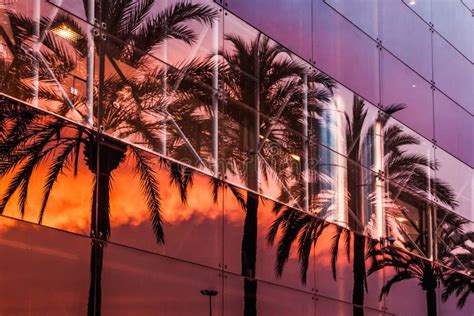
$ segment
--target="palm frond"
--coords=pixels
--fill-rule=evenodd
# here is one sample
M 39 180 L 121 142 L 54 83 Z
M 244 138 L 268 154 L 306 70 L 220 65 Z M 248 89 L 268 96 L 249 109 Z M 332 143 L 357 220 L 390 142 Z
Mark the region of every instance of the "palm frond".
M 165 244 L 164 231 L 162 224 L 160 195 L 159 190 L 159 185 L 152 163 L 151 159 L 134 146 L 130 146 L 129 148 L 136 161 L 135 170 L 139 176 L 141 188 L 146 198 L 146 200 L 154 233 L 158 244 Z

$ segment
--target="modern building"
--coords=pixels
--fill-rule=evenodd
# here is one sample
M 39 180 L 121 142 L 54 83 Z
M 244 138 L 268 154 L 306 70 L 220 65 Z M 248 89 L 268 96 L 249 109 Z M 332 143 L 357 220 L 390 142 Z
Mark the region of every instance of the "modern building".
M 474 315 L 474 267 L 474 2 L 469 0 L 165 0 L 0 0 L 0 315 Z

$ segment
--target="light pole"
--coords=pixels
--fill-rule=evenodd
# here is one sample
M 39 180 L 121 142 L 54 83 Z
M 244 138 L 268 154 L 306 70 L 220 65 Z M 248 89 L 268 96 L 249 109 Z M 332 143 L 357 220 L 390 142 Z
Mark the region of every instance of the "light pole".
M 212 316 L 212 297 L 217 295 L 219 293 L 215 290 L 201 290 L 200 293 L 205 296 L 208 296 L 209 298 L 209 315 Z

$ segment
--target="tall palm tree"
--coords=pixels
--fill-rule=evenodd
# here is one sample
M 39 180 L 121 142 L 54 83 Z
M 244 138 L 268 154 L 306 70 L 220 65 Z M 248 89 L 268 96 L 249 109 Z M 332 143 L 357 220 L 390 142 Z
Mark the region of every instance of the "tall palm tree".
M 181 92 L 187 91 L 186 95 L 178 98 L 185 101 L 177 116 L 185 134 L 203 133 L 203 127 L 211 125 L 210 121 L 216 113 L 212 112 L 212 94 L 206 87 L 211 86 L 216 66 L 218 70 L 220 86 L 218 100 L 220 109 L 219 118 L 219 160 L 225 162 L 219 164 L 221 174 L 236 176 L 251 190 L 244 194 L 233 185 L 224 185 L 218 178 L 212 181 L 215 197 L 220 188 L 225 187 L 229 188 L 245 212 L 241 257 L 241 273 L 244 278 L 244 315 L 256 315 L 257 298 L 256 266 L 259 198 L 259 176 L 267 179 L 273 174 L 286 184 L 288 179 L 288 170 L 262 161 L 273 156 L 268 144 L 281 147 L 287 154 L 296 151 L 303 141 L 290 127 L 301 132 L 305 123 L 303 119 L 303 99 L 307 97 L 309 110 L 314 111 L 320 107 L 319 103 L 328 101 L 332 93 L 334 82 L 328 77 L 318 72 L 311 73 L 284 48 L 272 42 L 261 34 L 250 40 L 231 34 L 225 36 L 227 49 L 218 52 L 220 60 L 216 65 L 212 56 L 206 60 L 195 59 L 182 67 L 192 80 L 183 79 Z M 200 153 L 210 155 L 210 137 L 202 137 L 199 144 L 193 143 Z M 268 117 L 274 118 L 277 122 L 271 122 Z M 194 111 L 198 107 L 202 111 Z
M 376 250 L 377 260 L 373 261 L 373 265 L 368 270 L 369 274 L 373 273 L 378 270 L 390 267 L 395 268 L 395 273 L 384 285 L 381 290 L 380 299 L 385 295 L 389 295 L 391 288 L 396 283 L 405 280 L 414 279 L 418 280 L 421 287 L 426 293 L 427 316 L 433 316 L 437 315 L 436 298 L 436 290 L 440 279 L 442 275 L 442 269 L 435 263 L 409 254 L 391 246 L 384 249 Z
M 393 105 L 386 108 L 378 117 L 374 123 L 367 124 L 367 111 L 364 101 L 355 95 L 353 100 L 352 115 L 346 114 L 346 140 L 348 160 L 351 164 L 347 171 L 348 183 L 347 191 L 348 207 L 351 216 L 349 220 L 349 228 L 356 231 L 363 232 L 365 227 L 369 222 L 372 203 L 369 196 L 373 194 L 373 181 L 367 169 L 360 167 L 367 164 L 366 158 L 369 150 L 373 149 L 375 124 L 379 124 L 383 134 L 383 157 L 384 173 L 390 177 L 395 182 L 389 184 L 387 188 L 395 197 L 399 194 L 399 187 L 393 183 L 403 183 L 406 191 L 404 198 L 413 202 L 421 199 L 417 194 L 423 195 L 432 194 L 445 204 L 455 207 L 456 203 L 452 189 L 441 180 L 431 178 L 426 171 L 427 168 L 434 170 L 438 167 L 436 163 L 421 155 L 410 153 L 403 147 L 409 145 L 419 145 L 419 139 L 406 133 L 397 125 L 388 125 L 388 119 L 390 115 L 403 109 L 403 105 Z M 320 235 L 323 225 L 307 225 L 302 223 L 319 223 L 321 219 L 314 219 L 312 214 L 299 213 L 298 215 L 289 215 L 293 210 L 287 209 L 283 212 L 278 208 L 274 208 L 277 217 L 268 233 L 268 239 L 272 244 L 279 229 L 283 232 L 278 247 L 282 250 L 276 260 L 276 271 L 281 275 L 293 243 L 297 240 L 300 245 L 298 249 L 302 272 L 302 281 L 305 282 L 306 271 L 310 252 L 301 245 L 315 245 Z M 331 263 L 334 279 L 336 279 L 336 266 L 340 245 L 342 240 L 349 261 L 351 251 L 353 255 L 353 295 L 352 299 L 354 315 L 363 315 L 364 294 L 367 290 L 365 256 L 366 248 L 372 247 L 373 242 L 367 243 L 367 238 L 360 234 L 354 234 L 354 241 L 351 242 L 351 232 L 343 227 L 338 227 L 332 239 L 331 252 Z
M 58 176 L 72 165 L 76 174 L 81 149 L 87 166 L 95 177 L 91 211 L 91 234 L 94 238 L 91 249 L 91 284 L 89 292 L 88 315 L 101 315 L 101 279 L 104 245 L 110 236 L 110 203 L 109 196 L 114 171 L 129 158 L 134 163 L 147 204 L 157 243 L 164 243 L 164 233 L 162 225 L 159 184 L 152 166 L 152 159 L 134 146 L 129 146 L 105 134 L 15 103 L 7 98 L 2 98 L 1 135 L 1 176 L 13 171 L 13 177 L 0 201 L 0 213 L 17 190 L 20 197 L 18 201 L 21 215 L 24 215 L 28 192 L 28 185 L 35 169 L 40 165 L 49 163 L 38 221 L 42 222 L 49 197 Z M 143 84 L 121 71 L 120 64 L 127 64 L 137 68 L 142 67 L 149 59 L 148 54 L 167 38 L 173 38 L 193 45 L 196 37 L 194 31 L 185 24 L 192 21 L 211 24 L 217 13 L 208 6 L 181 1 L 155 14 L 151 10 L 154 0 L 135 1 L 131 0 L 115 1 L 102 0 L 96 2 L 99 19 L 109 25 L 119 26 L 109 29 L 119 40 L 106 45 L 100 40 L 96 40 L 99 58 L 99 85 L 95 98 L 99 103 L 94 112 L 94 121 L 105 131 L 121 131 L 115 136 L 124 137 L 132 136 L 156 150 L 159 140 L 153 129 L 158 125 L 145 115 L 158 110 L 165 101 L 161 98 L 158 105 L 148 105 L 140 114 L 139 109 L 150 88 Z M 12 50 L 32 36 L 32 23 L 24 18 L 15 17 L 12 21 L 23 20 L 13 25 L 21 31 L 11 46 Z M 179 165 L 171 164 L 172 178 L 181 189 L 188 183 Z M 45 86 L 39 92 L 44 101 L 64 101 L 64 96 L 56 94 Z M 105 77 L 105 57 L 114 66 L 117 76 Z M 57 77 L 61 81 L 61 76 L 78 65 L 66 58 L 68 67 L 62 67 Z M 52 51 L 49 61 L 62 60 L 65 50 Z M 10 72 L 15 79 L 23 74 L 13 62 Z M 117 96 L 125 90 L 131 91 L 128 103 Z M 59 114 L 67 115 L 71 108 L 63 107 Z M 72 24 L 78 32 L 86 38 L 84 31 Z M 84 47 L 74 47 L 81 54 L 85 54 Z M 54 43 L 54 35 L 44 37 Z M 50 25 L 44 21 L 42 31 L 46 31 L 44 26 Z M 25 85 L 24 80 L 17 80 L 21 84 Z M 26 56 L 34 61 L 35 56 Z M 116 99 L 124 102 L 117 105 Z M 18 56 L 24 56 L 20 50 Z
M 290 153 L 298 147 L 298 141 L 302 143 L 302 138 L 296 139 L 289 126 L 299 131 L 303 130 L 303 102 L 304 94 L 303 77 L 306 73 L 303 65 L 293 59 L 287 50 L 280 46 L 271 43 L 268 38 L 259 35 L 249 42 L 237 35 L 227 35 L 226 40 L 232 44 L 232 49 L 221 53 L 224 63 L 223 69 L 220 73 L 228 99 L 224 109 L 224 119 L 235 123 L 227 125 L 222 136 L 224 143 L 238 145 L 226 147 L 223 153 L 224 160 L 232 162 L 224 172 L 240 175 L 250 190 L 247 194 L 245 203 L 246 209 L 243 231 L 241 259 L 241 273 L 244 277 L 244 315 L 256 315 L 256 304 L 257 284 L 255 280 L 256 267 L 259 197 L 254 192 L 259 192 L 259 175 L 267 179 L 273 172 L 286 186 L 287 170 L 282 170 L 266 164 L 263 160 L 269 160 L 272 156 L 271 149 L 261 145 L 261 132 L 265 132 L 271 143 L 276 144 L 285 151 Z M 308 108 L 312 110 L 319 107 L 320 102 L 328 101 L 334 84 L 332 80 L 324 75 L 316 72 L 307 76 L 308 88 Z M 279 116 L 277 123 L 264 118 L 260 113 L 276 118 L 284 107 L 284 114 Z M 237 163 L 245 160 L 245 164 Z
M 438 214 L 442 220 L 437 225 L 436 234 L 437 246 L 435 244 L 437 261 L 431 261 L 414 256 L 402 249 L 392 246 L 381 249 L 370 248 L 368 254 L 372 259 L 368 274 L 386 268 L 393 268 L 395 273 L 384 285 L 380 294 L 380 299 L 384 295 L 388 295 L 393 285 L 404 280 L 415 279 L 419 280 L 421 288 L 426 292 L 426 303 L 428 316 L 437 315 L 437 309 L 436 290 L 442 281 L 444 288 L 442 298 L 444 302 L 453 294 L 459 295 L 458 307 L 462 309 L 467 298 L 472 292 L 472 278 L 469 274 L 473 264 L 473 258 L 472 247 L 468 246 L 474 237 L 472 232 L 465 232 L 464 227 L 469 221 L 447 210 L 439 209 Z

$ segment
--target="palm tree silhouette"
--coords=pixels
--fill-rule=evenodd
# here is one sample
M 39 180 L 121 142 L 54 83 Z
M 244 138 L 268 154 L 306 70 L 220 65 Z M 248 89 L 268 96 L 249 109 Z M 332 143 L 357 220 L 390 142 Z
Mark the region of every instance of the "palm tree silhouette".
M 438 241 L 437 254 L 438 259 L 448 268 L 442 267 L 442 274 L 441 281 L 443 285 L 442 301 L 446 302 L 451 295 L 458 297 L 457 306 L 460 310 L 463 308 L 469 295 L 474 293 L 474 280 L 472 276 L 472 271 L 474 268 L 474 248 L 471 246 L 474 241 L 474 232 L 470 231 L 466 232 L 464 228 L 470 224 L 470 221 L 458 216 L 454 213 L 443 209 L 438 210 L 439 223 L 437 226 L 437 239 Z
M 271 42 L 268 38 L 260 34 L 251 40 L 247 40 L 237 35 L 227 34 L 224 39 L 229 45 L 227 49 L 219 52 L 220 61 L 216 64 L 211 57 L 206 60 L 196 59 L 181 67 L 195 80 L 188 81 L 185 77 L 182 83 L 182 91 L 188 91 L 184 98 L 186 105 L 180 109 L 180 114 L 193 112 L 197 105 L 203 105 L 205 115 L 178 115 L 185 134 L 202 133 L 202 128 L 211 125 L 210 121 L 215 113 L 211 113 L 212 96 L 204 86 L 211 86 L 215 67 L 218 67 L 220 88 L 217 92 L 220 109 L 219 121 L 223 122 L 219 127 L 219 172 L 224 175 L 237 176 L 250 190 L 245 194 L 234 185 L 226 183 L 220 179 L 214 177 L 211 182 L 213 193 L 216 201 L 219 190 L 223 188 L 229 188 L 241 207 L 246 211 L 243 230 L 241 257 L 241 274 L 244 278 L 244 315 L 256 315 L 257 298 L 256 265 L 259 195 L 260 182 L 259 176 L 267 180 L 271 174 L 279 178 L 283 185 L 287 184 L 289 170 L 284 167 L 263 161 L 272 158 L 272 148 L 277 146 L 287 154 L 300 150 L 302 139 L 288 127 L 301 131 L 304 123 L 302 103 L 306 93 L 308 100 L 308 107 L 312 112 L 319 108 L 319 103 L 328 101 L 332 93 L 334 82 L 328 77 L 318 72 L 310 72 L 284 48 Z M 211 155 L 209 137 L 204 137 L 195 146 L 202 155 Z M 307 79 L 307 92 L 303 86 L 303 77 Z M 272 123 L 285 127 L 273 129 Z M 269 117 L 276 118 L 277 122 L 271 123 Z M 179 144 L 175 150 L 180 151 Z
M 389 294 L 392 287 L 395 283 L 405 280 L 414 279 L 419 280 L 419 284 L 426 293 L 427 315 L 432 316 L 437 315 L 436 308 L 436 290 L 439 281 L 442 275 L 442 271 L 439 265 L 431 261 L 426 260 L 416 256 L 411 255 L 394 247 L 388 247 L 384 249 L 375 250 L 375 254 L 371 254 L 377 257 L 377 260 L 374 260 L 371 266 L 368 270 L 368 274 L 384 268 L 395 267 L 395 274 L 388 280 L 382 288 L 380 295 L 380 300 L 385 295 Z
M 10 172 L 15 173 L 0 201 L 0 213 L 17 190 L 20 197 L 18 201 L 21 215 L 24 215 L 28 192 L 28 185 L 35 169 L 47 160 L 51 161 L 44 185 L 43 196 L 38 221 L 42 222 L 50 194 L 59 175 L 72 164 L 76 175 L 82 151 L 87 166 L 94 176 L 94 186 L 91 210 L 91 235 L 93 239 L 91 250 L 91 283 L 89 292 L 88 315 L 101 315 L 101 276 L 105 242 L 109 239 L 111 231 L 110 222 L 110 191 L 114 171 L 128 158 L 134 162 L 134 170 L 139 176 L 139 181 L 145 197 L 157 243 L 164 243 L 164 233 L 162 225 L 159 185 L 152 163 L 152 159 L 134 146 L 128 146 L 103 132 L 120 130 L 118 137 L 134 137 L 155 150 L 160 141 L 152 129 L 158 125 L 145 116 L 160 109 L 159 105 L 148 106 L 141 114 L 137 111 L 150 89 L 143 80 L 139 83 L 121 70 L 120 65 L 127 64 L 137 68 L 143 66 L 149 60 L 148 54 L 165 39 L 173 38 L 193 45 L 197 35 L 185 24 L 192 21 L 211 24 L 217 13 L 208 6 L 181 1 L 158 13 L 150 13 L 154 0 L 135 1 L 131 0 L 113 1 L 104 0 L 96 2 L 96 11 L 100 14 L 99 19 L 107 25 L 118 26 L 110 29 L 112 35 L 121 39 L 106 45 L 99 39 L 95 39 L 99 57 L 99 82 L 95 100 L 99 100 L 94 112 L 94 122 L 102 128 L 100 132 L 27 107 L 2 96 L 1 135 L 1 177 Z M 27 63 L 21 63 L 22 53 L 15 45 L 24 44 L 27 37 L 32 35 L 32 22 L 25 17 L 10 15 L 13 27 L 15 39 L 11 41 L 11 52 L 18 52 L 18 61 L 14 60 L 10 66 L 9 72 L 21 88 L 26 100 L 31 98 L 31 87 L 24 88 L 25 71 L 31 73 L 31 60 L 35 60 L 35 55 L 26 55 Z M 55 74 L 60 82 L 61 76 L 77 66 L 72 60 L 67 58 L 67 50 L 51 49 L 49 60 L 64 60 L 66 66 L 58 67 L 63 72 Z M 170 167 L 172 180 L 181 189 L 188 183 L 179 165 L 172 163 Z M 55 94 L 51 89 L 43 87 L 39 91 L 43 101 L 64 101 L 64 96 Z M 120 93 L 127 89 L 131 91 L 129 101 L 118 105 L 114 102 Z M 112 64 L 118 76 L 105 77 L 105 58 Z M 55 44 L 56 38 L 48 33 L 44 40 Z M 78 45 L 74 49 L 80 54 L 85 54 L 85 48 Z M 71 108 L 63 107 L 59 114 L 68 115 Z M 84 33 L 77 24 L 70 24 L 85 38 Z
M 470 222 L 446 210 L 440 214 L 444 219 L 442 225 L 439 225 L 438 231 L 440 242 L 438 248 L 438 255 L 444 264 L 450 268 L 443 271 L 443 276 L 442 281 L 444 288 L 442 296 L 442 301 L 447 301 L 452 294 L 458 297 L 457 307 L 462 310 L 469 295 L 474 293 L 474 279 L 471 274 L 474 268 L 474 248 L 471 246 L 474 241 L 474 231 L 465 232 L 462 226 L 471 224 Z
M 458 298 L 457 307 L 462 310 L 469 296 L 474 293 L 474 283 L 472 275 L 466 275 L 466 274 L 451 270 L 447 271 L 445 270 L 443 274 L 446 276 L 442 281 L 444 285 L 444 289 L 442 294 L 442 298 L 443 302 L 447 301 L 450 296 L 454 294 Z M 471 263 L 470 267 L 466 262 L 466 266 L 472 271 L 474 268 L 472 265 L 472 257 L 469 262 Z
M 436 248 L 437 261 L 431 261 L 414 256 L 402 249 L 392 246 L 384 248 L 370 248 L 367 255 L 372 259 L 368 274 L 389 267 L 393 268 L 395 272 L 391 279 L 387 280 L 381 291 L 380 296 L 388 295 L 393 285 L 404 280 L 415 279 L 419 280 L 421 288 L 426 292 L 427 315 L 437 315 L 437 309 L 436 290 L 441 282 L 445 285 L 442 297 L 444 302 L 453 294 L 459 295 L 458 308 L 462 308 L 468 296 L 472 291 L 472 278 L 469 274 L 472 267 L 473 260 L 472 248 L 468 245 L 474 239 L 473 232 L 464 232 L 464 226 L 469 224 L 470 222 L 454 213 L 440 208 L 438 209 L 439 223 L 437 223 L 436 236 L 437 243 Z
M 403 183 L 406 190 L 403 197 L 413 203 L 422 199 L 418 194 L 432 194 L 445 204 L 455 207 L 456 203 L 452 189 L 441 180 L 432 178 L 426 173 L 427 168 L 434 170 L 438 167 L 436 163 L 431 161 L 422 155 L 409 153 L 403 147 L 409 145 L 419 145 L 419 139 L 406 133 L 397 125 L 387 125 L 389 116 L 394 113 L 403 109 L 404 105 L 391 105 L 378 115 L 376 121 L 367 127 L 367 131 L 363 135 L 367 117 L 367 111 L 364 101 L 354 94 L 351 117 L 346 113 L 346 140 L 348 160 L 353 166 L 347 169 L 348 185 L 346 194 L 349 213 L 349 226 L 352 230 L 362 232 L 369 223 L 371 218 L 373 204 L 371 198 L 373 187 L 373 182 L 371 172 L 361 166 L 366 164 L 367 151 L 372 149 L 374 142 L 374 128 L 377 123 L 383 132 L 383 141 L 384 153 L 383 162 L 384 168 L 383 172 L 393 180 L 388 187 L 389 192 L 393 192 L 393 196 L 400 194 L 399 188 L 395 183 Z M 270 243 L 274 243 L 274 239 L 279 229 L 283 232 L 278 243 L 279 254 L 276 261 L 276 272 L 281 275 L 289 255 L 289 250 L 297 239 L 299 243 L 298 251 L 301 268 L 302 283 L 305 281 L 310 252 L 307 247 L 315 246 L 325 226 L 321 223 L 322 219 L 316 219 L 313 214 L 300 213 L 293 216 L 294 210 L 287 208 L 282 212 L 278 207 L 274 209 L 277 217 L 268 233 L 268 239 Z M 342 240 L 349 262 L 351 251 L 353 255 L 353 295 L 352 299 L 354 315 L 363 315 L 364 291 L 367 291 L 365 256 L 366 248 L 374 247 L 371 241 L 367 246 L 367 237 L 360 234 L 354 234 L 354 241 L 351 242 L 351 231 L 339 226 L 331 240 L 331 266 L 334 280 L 336 280 L 336 267 L 340 245 Z M 319 208 L 315 214 L 326 214 Z
M 4 20 L 0 28 L 0 44 L 2 48 L 2 62 L 0 84 L 0 91 L 21 100 L 30 100 L 35 97 L 32 83 L 34 70 L 38 72 L 38 77 L 41 82 L 38 93 L 40 97 L 47 99 L 51 92 L 50 84 L 55 77 L 59 81 L 64 81 L 67 75 L 77 67 L 77 56 L 84 53 L 85 37 L 79 38 L 73 42 L 64 41 L 50 32 L 43 32 L 47 26 L 53 28 L 58 25 L 65 24 L 69 25 L 70 29 L 80 33 L 80 25 L 67 14 L 59 14 L 52 20 L 47 17 L 41 17 L 39 22 L 42 33 L 42 44 L 37 54 L 32 48 L 37 40 L 34 31 L 35 23 L 32 18 L 26 15 L 6 10 L 4 16 Z M 35 69 L 34 62 L 39 62 L 39 53 L 43 57 L 48 66 L 40 63 Z
M 289 153 L 297 151 L 299 141 L 287 126 L 302 131 L 302 107 L 304 95 L 303 88 L 303 77 L 306 72 L 303 65 L 293 59 L 287 50 L 280 46 L 271 43 L 268 38 L 260 35 L 248 42 L 236 35 L 227 35 L 225 39 L 232 44 L 232 50 L 221 52 L 224 63 L 221 77 L 224 84 L 227 100 L 224 109 L 224 121 L 236 122 L 225 126 L 222 137 L 223 143 L 238 145 L 236 146 L 227 146 L 222 154 L 225 161 L 233 163 L 225 165 L 224 172 L 239 175 L 249 189 L 245 203 L 246 212 L 243 231 L 241 258 L 241 273 L 244 277 L 244 315 L 256 315 L 256 307 L 257 283 L 255 279 L 257 246 L 259 196 L 255 193 L 259 192 L 259 175 L 266 179 L 273 172 L 286 187 L 287 171 L 263 162 L 272 157 L 271 148 L 262 145 L 261 133 L 265 132 L 270 143 Z M 334 84 L 332 80 L 321 73 L 315 72 L 307 76 L 308 88 L 308 108 L 313 110 L 318 107 L 320 102 L 328 101 Z M 262 119 L 261 112 L 271 116 L 277 116 L 284 106 L 284 115 L 279 116 L 277 124 L 285 127 L 282 131 L 279 127 L 274 129 L 270 120 Z

